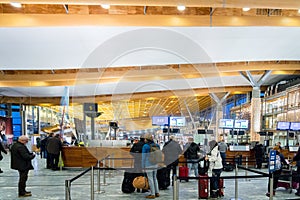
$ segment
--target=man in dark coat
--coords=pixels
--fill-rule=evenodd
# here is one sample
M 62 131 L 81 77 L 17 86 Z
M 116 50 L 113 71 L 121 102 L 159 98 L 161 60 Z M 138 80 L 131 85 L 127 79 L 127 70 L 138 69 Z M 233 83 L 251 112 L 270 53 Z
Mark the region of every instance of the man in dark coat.
M 170 141 L 166 142 L 162 150 L 164 154 L 164 162 L 167 167 L 169 172 L 170 172 L 172 168 L 173 174 L 173 175 L 176 174 L 177 169 L 176 169 L 178 165 L 179 161 L 179 155 L 183 153 L 183 151 L 180 146 L 178 142 L 176 141 L 175 140 L 175 136 L 171 135 L 169 140 Z
M 142 176 L 146 175 L 143 173 L 142 164 L 142 149 L 145 143 L 145 139 L 143 134 L 142 136 L 141 134 L 140 139 L 136 144 L 135 142 L 130 150 L 130 154 L 134 157 L 134 170 L 136 174 L 134 175 L 138 176 L 142 175 Z M 142 191 L 143 193 L 148 191 L 149 190 L 142 189 Z M 140 189 L 137 189 L 137 192 L 140 192 Z
M 56 170 L 60 169 L 58 167 L 60 152 L 62 148 L 62 143 L 59 137 L 59 134 L 57 134 L 53 137 L 49 138 L 47 142 L 47 146 L 46 146 L 48 154 L 49 154 L 50 164 L 52 168 L 52 170 Z
M 26 190 L 26 182 L 28 178 L 28 174 L 29 170 L 32 170 L 33 168 L 31 161 L 35 156 L 35 154 L 34 153 L 30 153 L 27 147 L 26 148 L 26 143 L 28 143 L 28 137 L 24 135 L 23 135 L 19 137 L 17 142 L 11 146 L 11 168 L 19 171 L 19 176 L 18 191 L 19 197 L 24 197 L 31 196 L 31 192 L 27 191 Z

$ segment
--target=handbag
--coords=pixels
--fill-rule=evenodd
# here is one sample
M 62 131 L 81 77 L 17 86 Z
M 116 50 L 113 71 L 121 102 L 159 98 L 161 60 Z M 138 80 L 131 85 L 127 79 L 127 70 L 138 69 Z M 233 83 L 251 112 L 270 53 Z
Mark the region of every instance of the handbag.
M 142 189 L 149 189 L 149 185 L 148 180 L 145 176 L 139 176 L 135 178 L 134 177 L 133 183 L 132 183 L 135 188 Z

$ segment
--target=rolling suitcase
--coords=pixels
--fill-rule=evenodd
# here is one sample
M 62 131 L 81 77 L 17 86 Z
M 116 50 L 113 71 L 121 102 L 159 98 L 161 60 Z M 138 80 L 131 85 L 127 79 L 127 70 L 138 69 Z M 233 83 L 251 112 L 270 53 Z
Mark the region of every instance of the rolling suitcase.
M 189 170 L 188 167 L 182 166 L 180 166 L 179 169 L 179 178 L 181 183 L 181 180 L 185 180 L 186 182 L 190 181 L 188 179 L 189 174 Z
M 201 175 L 199 176 L 200 178 L 198 182 L 198 198 L 201 199 L 207 199 L 209 196 L 209 190 L 208 186 L 209 181 L 208 176 L 206 173 L 205 175 Z

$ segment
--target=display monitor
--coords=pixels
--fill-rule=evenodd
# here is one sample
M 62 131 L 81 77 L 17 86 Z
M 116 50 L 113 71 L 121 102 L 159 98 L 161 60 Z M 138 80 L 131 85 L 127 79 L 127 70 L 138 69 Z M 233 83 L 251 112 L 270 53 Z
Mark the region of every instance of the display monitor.
M 177 116 L 172 116 L 168 119 L 170 119 L 170 126 L 178 126 L 182 127 L 180 126 L 185 126 L 186 124 L 186 122 L 185 117 Z
M 300 122 L 291 122 L 290 125 L 290 130 L 296 131 L 300 131 Z
M 220 119 L 219 124 L 219 128 L 226 128 L 231 129 L 235 126 L 233 126 L 234 124 L 234 120 L 232 119 Z
M 278 121 L 277 124 L 277 128 L 275 129 L 280 130 L 289 130 L 290 128 L 290 122 L 282 121 Z
M 248 122 L 248 120 L 238 119 L 240 120 L 235 120 L 234 123 L 234 128 L 237 129 L 248 129 L 249 120 Z
M 166 116 L 153 116 L 152 119 L 152 125 L 155 126 L 168 126 L 169 122 L 168 121 L 168 117 Z

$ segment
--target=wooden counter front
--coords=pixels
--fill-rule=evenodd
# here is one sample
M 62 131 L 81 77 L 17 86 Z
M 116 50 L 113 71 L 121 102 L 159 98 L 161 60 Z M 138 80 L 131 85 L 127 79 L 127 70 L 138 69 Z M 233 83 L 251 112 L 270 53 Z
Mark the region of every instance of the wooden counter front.
M 71 146 L 69 147 L 63 147 L 62 152 L 62 156 L 64 163 L 64 167 L 87 167 L 96 166 L 98 161 L 103 159 L 108 156 L 110 156 L 105 162 L 105 167 L 112 167 L 117 168 L 132 167 L 134 161 L 131 156 L 129 152 L 130 148 L 122 147 L 83 147 Z M 100 162 L 100 166 L 103 166 L 104 162 Z

